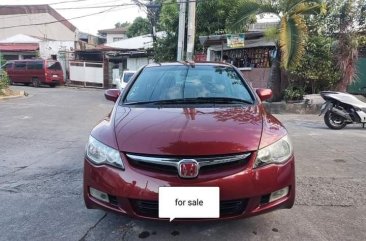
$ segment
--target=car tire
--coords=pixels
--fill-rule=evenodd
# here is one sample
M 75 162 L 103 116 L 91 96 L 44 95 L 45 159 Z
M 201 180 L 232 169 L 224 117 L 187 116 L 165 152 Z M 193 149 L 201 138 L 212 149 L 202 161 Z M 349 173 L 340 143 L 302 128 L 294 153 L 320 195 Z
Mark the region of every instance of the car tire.
M 51 84 L 49 85 L 51 88 L 55 88 L 56 86 L 56 84 Z
M 347 125 L 346 120 L 342 117 L 335 114 L 328 110 L 324 116 L 324 121 L 327 126 L 331 129 L 338 130 L 342 129 Z
M 38 79 L 39 78 L 32 78 L 32 83 L 33 87 L 37 87 L 36 88 L 40 87 L 40 83 Z

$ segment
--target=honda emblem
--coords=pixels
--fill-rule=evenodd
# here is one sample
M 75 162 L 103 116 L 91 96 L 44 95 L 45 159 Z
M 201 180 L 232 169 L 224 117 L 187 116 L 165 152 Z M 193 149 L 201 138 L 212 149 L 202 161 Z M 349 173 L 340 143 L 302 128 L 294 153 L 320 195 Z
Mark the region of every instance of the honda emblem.
M 198 176 L 199 170 L 199 164 L 196 160 L 192 159 L 184 159 L 178 162 L 178 173 L 180 177 L 185 178 L 195 178 Z

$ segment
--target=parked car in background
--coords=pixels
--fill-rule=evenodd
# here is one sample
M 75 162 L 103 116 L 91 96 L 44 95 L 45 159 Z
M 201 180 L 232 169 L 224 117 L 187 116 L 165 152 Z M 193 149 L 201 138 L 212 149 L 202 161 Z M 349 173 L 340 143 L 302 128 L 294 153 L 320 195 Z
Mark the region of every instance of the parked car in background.
M 57 85 L 64 85 L 64 80 L 63 71 L 60 62 L 53 60 L 33 59 L 31 60 L 21 60 L 9 61 L 5 64 L 4 68 L 8 75 L 11 83 L 21 83 L 27 85 L 31 84 L 35 87 L 39 87 L 41 84 L 45 84 L 54 87 Z
M 127 70 L 125 72 L 124 70 L 120 77 L 117 81 L 117 86 L 118 84 L 117 88 L 120 89 L 124 89 L 131 78 L 136 72 L 137 71 L 133 71 Z
M 161 63 L 147 65 L 140 70 L 123 91 L 116 89 L 105 91 L 105 98 L 116 102 L 111 114 L 95 127 L 92 131 L 87 144 L 84 162 L 84 200 L 87 208 L 98 208 L 145 219 L 159 219 L 159 187 L 220 187 L 220 220 L 249 217 L 282 208 L 292 208 L 295 197 L 295 162 L 292 145 L 286 130 L 276 118 L 265 111 L 262 101 L 272 98 L 271 89 L 252 89 L 236 68 L 231 65 L 219 63 Z

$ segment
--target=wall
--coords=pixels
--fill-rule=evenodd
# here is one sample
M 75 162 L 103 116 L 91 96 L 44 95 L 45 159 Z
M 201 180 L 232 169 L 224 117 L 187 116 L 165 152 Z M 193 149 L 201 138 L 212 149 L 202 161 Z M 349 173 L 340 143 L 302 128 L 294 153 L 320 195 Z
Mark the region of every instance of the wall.
M 12 27 L 12 28 L 1 29 L 0 34 L 0 39 L 4 39 L 15 35 L 21 33 L 27 35 L 41 38 L 45 38 L 57 40 L 68 40 L 73 41 L 76 39 L 75 33 L 68 28 L 63 24 L 59 22 L 50 24 L 31 26 Z M 4 15 L 0 16 L 0 28 L 2 27 L 33 24 L 48 22 L 57 21 L 54 17 L 47 13 L 38 13 L 36 14 L 24 14 L 8 15 Z
M 250 70 L 241 70 L 241 71 L 243 75 L 251 84 L 253 88 L 268 88 L 270 77 L 271 68 L 253 68 Z
M 103 63 L 81 62 L 83 61 L 74 61 L 70 62 L 70 80 L 72 81 L 83 82 L 85 86 L 88 83 L 100 84 L 101 87 L 104 86 L 103 81 Z
M 75 42 L 73 41 L 43 41 L 39 43 L 39 45 L 40 57 L 46 59 L 51 58 L 51 55 L 58 55 L 59 51 L 73 51 L 75 48 Z
M 107 34 L 107 43 L 111 43 L 116 41 L 113 41 L 113 38 L 121 38 L 126 39 L 127 37 L 127 35 L 125 34 Z

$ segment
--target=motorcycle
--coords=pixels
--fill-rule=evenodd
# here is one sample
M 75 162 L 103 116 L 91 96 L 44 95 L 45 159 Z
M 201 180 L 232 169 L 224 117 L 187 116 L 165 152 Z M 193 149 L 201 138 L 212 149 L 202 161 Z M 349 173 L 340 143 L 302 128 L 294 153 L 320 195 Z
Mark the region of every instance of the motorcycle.
M 366 103 L 360 100 L 351 94 L 339 92 L 329 91 L 324 91 L 319 94 L 325 101 L 321 108 L 319 116 L 324 115 L 324 122 L 330 129 L 334 129 L 339 130 L 343 128 L 348 124 L 355 124 L 359 123 L 363 125 L 363 128 L 365 128 L 366 122 Z

